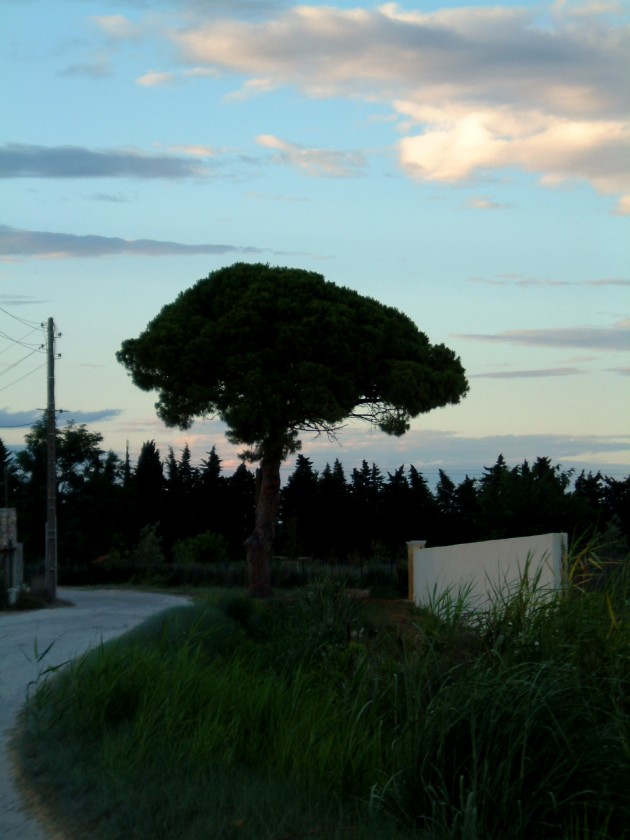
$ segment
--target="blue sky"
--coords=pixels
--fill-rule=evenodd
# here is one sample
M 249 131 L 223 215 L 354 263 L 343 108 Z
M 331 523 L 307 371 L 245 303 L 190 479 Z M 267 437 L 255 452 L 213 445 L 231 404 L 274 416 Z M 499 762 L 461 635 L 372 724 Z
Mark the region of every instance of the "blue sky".
M 412 462 L 431 479 L 440 467 L 455 479 L 478 472 L 503 453 L 510 464 L 544 455 L 567 468 L 601 470 L 620 479 L 630 473 L 630 317 L 630 122 L 627 111 L 630 70 L 630 7 L 625 2 L 484 3 L 442 2 L 296 4 L 287 0 L 0 0 L 4 39 L 0 57 L 3 86 L 0 137 L 0 438 L 16 446 L 47 399 L 41 323 L 53 316 L 59 331 L 56 396 L 62 423 L 71 418 L 104 435 L 104 447 L 136 457 L 143 441 L 154 439 L 163 454 L 188 444 L 198 460 L 215 444 L 227 471 L 239 463 L 219 421 L 198 422 L 187 432 L 165 428 L 154 414 L 155 395 L 137 390 L 113 356 L 123 340 L 137 335 L 164 304 L 209 272 L 242 259 L 310 269 L 408 313 L 433 342 L 444 342 L 460 355 L 469 376 L 471 391 L 462 403 L 419 417 L 402 439 L 392 439 L 362 426 L 348 426 L 335 444 L 305 436 L 303 451 L 320 467 L 338 457 L 348 471 L 366 458 L 388 471 Z

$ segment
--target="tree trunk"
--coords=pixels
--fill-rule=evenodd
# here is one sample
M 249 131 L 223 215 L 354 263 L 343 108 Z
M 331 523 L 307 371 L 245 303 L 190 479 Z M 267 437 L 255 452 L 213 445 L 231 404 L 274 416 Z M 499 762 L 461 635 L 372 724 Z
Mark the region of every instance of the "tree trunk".
M 275 533 L 280 497 L 280 459 L 264 457 L 261 461 L 260 470 L 260 482 L 257 498 L 254 531 L 246 542 L 249 592 L 254 597 L 265 598 L 271 596 L 270 556 Z

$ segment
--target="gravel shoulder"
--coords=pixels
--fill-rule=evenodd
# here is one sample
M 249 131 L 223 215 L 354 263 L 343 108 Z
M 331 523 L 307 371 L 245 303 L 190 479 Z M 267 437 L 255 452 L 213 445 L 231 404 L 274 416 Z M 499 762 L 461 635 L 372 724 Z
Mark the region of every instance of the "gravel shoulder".
M 27 806 L 27 800 L 14 775 L 8 743 L 20 710 L 25 703 L 29 687 L 43 669 L 68 662 L 95 645 L 124 633 L 154 614 L 190 602 L 187 598 L 173 595 L 122 590 L 88 590 L 59 588 L 58 595 L 61 605 L 33 611 L 0 614 L 0 839 L 5 840 L 57 840 L 58 836 Z M 36 660 L 51 646 L 41 663 Z

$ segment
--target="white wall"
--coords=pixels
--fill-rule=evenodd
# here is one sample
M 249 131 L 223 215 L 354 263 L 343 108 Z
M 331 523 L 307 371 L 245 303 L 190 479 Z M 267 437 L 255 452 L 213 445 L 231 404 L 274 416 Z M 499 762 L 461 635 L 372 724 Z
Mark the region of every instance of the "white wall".
M 488 605 L 495 591 L 516 587 L 526 572 L 530 581 L 538 574 L 538 588 L 556 590 L 562 586 L 562 558 L 567 548 L 567 534 L 553 533 L 543 535 L 432 548 L 423 548 L 424 543 L 420 541 L 409 543 L 409 598 L 419 605 L 428 603 L 447 590 L 451 591 L 454 597 L 465 590 L 469 592 L 468 603 L 471 608 L 482 609 Z

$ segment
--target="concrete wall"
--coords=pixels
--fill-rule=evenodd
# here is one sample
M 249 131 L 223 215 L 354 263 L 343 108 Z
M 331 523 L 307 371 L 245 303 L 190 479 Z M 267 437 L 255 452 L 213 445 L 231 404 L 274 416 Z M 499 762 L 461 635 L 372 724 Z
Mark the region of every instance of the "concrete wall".
M 10 544 L 16 545 L 17 540 L 17 520 L 15 508 L 0 508 L 0 548 L 5 548 Z
M 6 599 L 10 605 L 14 604 L 23 581 L 23 556 L 22 545 L 17 542 L 17 523 L 16 510 L 12 508 L 0 508 L 0 559 L 2 574 L 2 582 L 0 586 L 6 590 Z M 0 594 L 4 600 L 5 591 Z
M 488 606 L 494 592 L 500 590 L 504 592 L 517 586 L 525 573 L 531 581 L 538 575 L 538 588 L 557 591 L 562 585 L 562 559 L 567 547 L 567 534 L 553 533 L 528 537 L 496 540 L 426 549 L 424 541 L 409 542 L 409 598 L 418 605 L 429 603 L 449 589 L 454 597 L 464 591 L 468 592 L 468 603 L 471 608 L 482 609 Z

